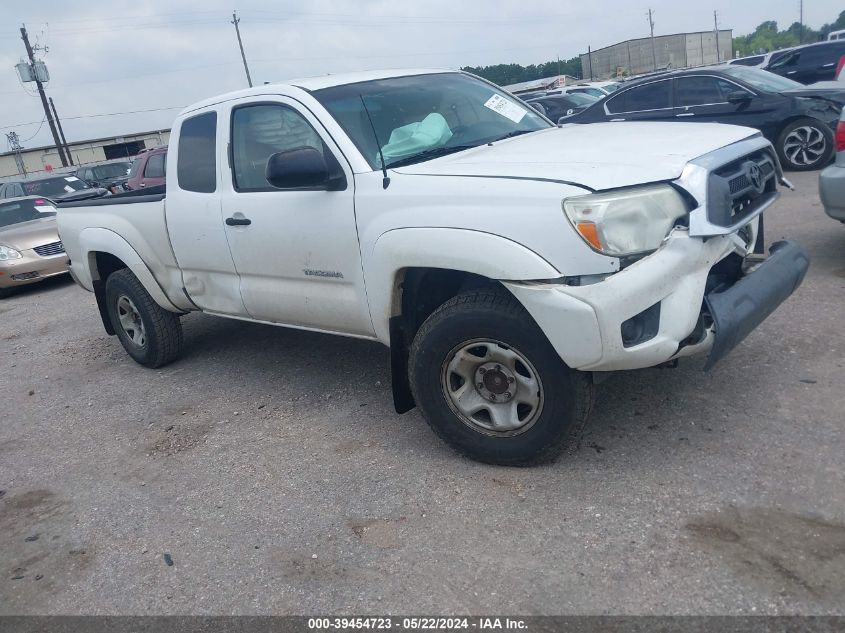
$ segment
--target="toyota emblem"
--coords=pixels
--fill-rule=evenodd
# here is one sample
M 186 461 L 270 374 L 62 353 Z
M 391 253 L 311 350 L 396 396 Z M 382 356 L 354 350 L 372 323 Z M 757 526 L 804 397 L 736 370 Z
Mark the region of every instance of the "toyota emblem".
M 747 175 L 754 188 L 759 191 L 762 190 L 762 176 L 760 168 L 756 163 L 749 163 L 747 170 Z

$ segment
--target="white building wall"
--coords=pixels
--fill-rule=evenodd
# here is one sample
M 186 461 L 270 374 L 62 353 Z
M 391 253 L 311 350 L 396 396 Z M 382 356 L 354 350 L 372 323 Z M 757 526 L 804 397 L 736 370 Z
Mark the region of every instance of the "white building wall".
M 104 146 L 130 142 L 143 141 L 146 149 L 153 148 L 169 144 L 170 130 L 126 135 L 125 136 L 69 143 L 71 155 L 76 166 L 106 161 Z M 68 171 L 62 168 L 58 152 L 55 147 L 47 147 L 28 150 L 24 149 L 21 153 L 27 173 L 34 174 L 45 171 L 48 165 L 57 170 Z M 14 154 L 7 153 L 0 155 L 0 179 L 5 180 L 20 175 Z

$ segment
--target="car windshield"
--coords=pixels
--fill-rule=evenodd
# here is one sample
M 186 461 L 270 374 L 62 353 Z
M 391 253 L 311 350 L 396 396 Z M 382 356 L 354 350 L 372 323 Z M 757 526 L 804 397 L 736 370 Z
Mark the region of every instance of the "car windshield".
M 761 69 L 734 65 L 729 65 L 719 69 L 723 72 L 739 79 L 758 89 L 769 92 L 777 92 L 804 87 L 799 83 Z
M 0 203 L 0 227 L 8 226 L 41 218 L 55 216 L 55 208 L 49 201 L 41 199 L 29 199 L 27 200 L 19 200 L 14 202 Z
M 421 161 L 517 135 L 553 127 L 550 123 L 536 112 L 508 94 L 485 82 L 462 73 L 435 73 L 377 80 L 337 86 L 314 91 L 314 95 L 336 120 L 352 140 L 373 169 L 380 169 L 379 145 L 387 167 Z
M 93 174 L 96 180 L 101 180 L 126 176 L 130 165 L 128 162 L 117 162 L 93 167 Z
M 592 104 L 599 100 L 598 98 L 588 93 L 569 93 L 562 98 L 566 101 L 571 105 L 576 106 L 587 106 Z
M 66 194 L 85 189 L 91 188 L 87 183 L 74 176 L 62 176 L 58 177 L 30 181 L 26 181 L 21 183 L 26 195 L 34 195 L 53 196 Z
M 602 87 L 609 93 L 611 93 L 617 90 L 621 87 L 621 83 L 619 83 L 613 82 L 615 83 L 610 83 L 603 86 Z

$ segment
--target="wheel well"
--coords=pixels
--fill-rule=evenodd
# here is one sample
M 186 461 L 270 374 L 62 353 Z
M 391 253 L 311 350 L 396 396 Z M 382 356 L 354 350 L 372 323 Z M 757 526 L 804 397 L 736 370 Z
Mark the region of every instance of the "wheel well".
M 394 301 L 393 316 L 390 320 L 390 339 L 392 384 L 395 410 L 399 413 L 404 413 L 415 406 L 408 379 L 408 350 L 416 333 L 424 322 L 437 308 L 456 295 L 467 290 L 500 285 L 498 281 L 468 272 L 448 269 L 415 267 L 402 270 L 397 277 L 394 289 Z
M 105 286 L 107 278 L 116 271 L 127 268 L 127 265 L 117 257 L 109 253 L 101 252 L 94 252 L 89 255 L 90 259 L 92 276 L 92 284 L 99 311 L 104 328 L 109 335 L 115 335 L 115 331 L 108 315 L 105 292 Z
M 96 272 L 96 278 L 104 284 L 109 275 L 128 266 L 117 257 L 109 253 L 101 252 L 95 252 L 90 254 L 93 260 L 93 268 L 92 272 Z

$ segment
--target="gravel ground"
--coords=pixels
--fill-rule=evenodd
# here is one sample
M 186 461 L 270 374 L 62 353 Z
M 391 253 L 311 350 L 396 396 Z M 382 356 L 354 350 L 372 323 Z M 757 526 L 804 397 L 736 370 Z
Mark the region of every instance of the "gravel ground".
M 817 197 L 817 173 L 791 175 L 796 185 L 767 216 L 767 238 L 797 237 L 814 261 L 801 289 L 710 374 L 702 374 L 702 359 L 684 361 L 679 368 L 620 373 L 599 386 L 596 410 L 578 451 L 542 468 L 512 469 L 480 465 L 457 456 L 437 440 L 416 411 L 397 417 L 391 406 L 387 350 L 376 344 L 192 314 L 185 318 L 185 355 L 161 371 L 141 368 L 101 329 L 93 297 L 63 279 L 43 283 L 0 303 L 0 495 L 0 614 L 238 614 L 415 613 L 624 614 L 845 613 L 845 477 L 843 473 L 845 227 L 825 217 Z

